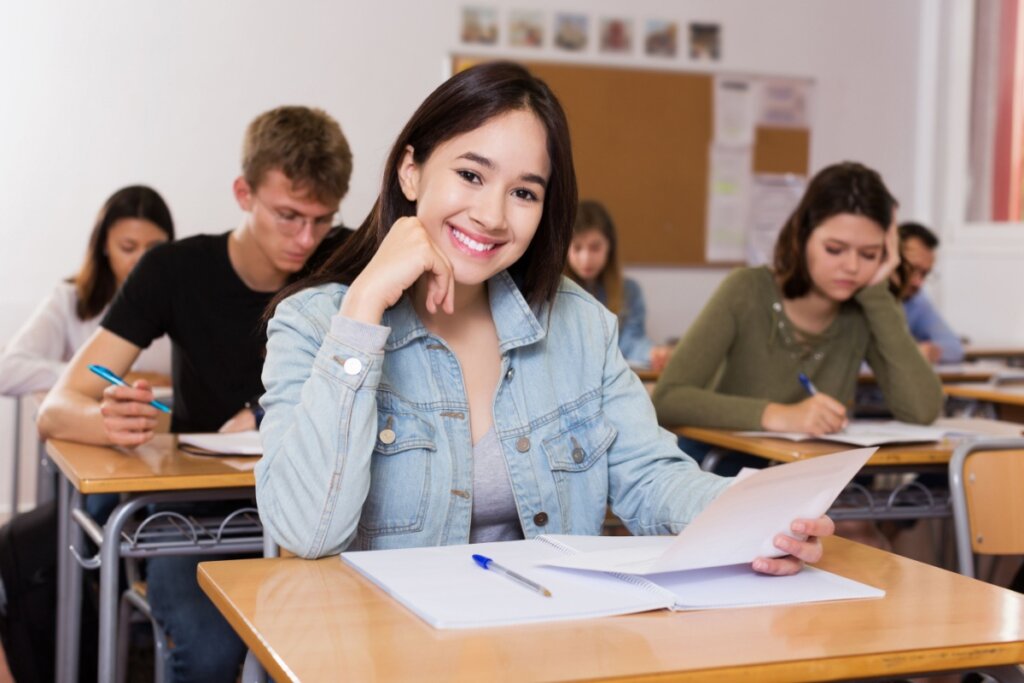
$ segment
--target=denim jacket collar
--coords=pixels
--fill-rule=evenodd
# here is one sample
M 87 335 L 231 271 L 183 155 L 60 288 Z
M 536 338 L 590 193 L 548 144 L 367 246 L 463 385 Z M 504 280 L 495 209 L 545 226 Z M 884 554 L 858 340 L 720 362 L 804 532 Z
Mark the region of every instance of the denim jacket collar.
M 535 314 L 507 271 L 502 271 L 488 280 L 488 292 L 492 313 L 499 339 L 499 350 L 504 353 L 511 349 L 532 344 L 544 338 L 546 331 L 538 318 L 546 318 L 549 304 L 545 302 Z M 392 351 L 430 333 L 419 318 L 409 295 L 403 295 L 397 304 L 384 313 L 382 325 L 389 327 L 391 331 L 385 346 L 385 351 Z

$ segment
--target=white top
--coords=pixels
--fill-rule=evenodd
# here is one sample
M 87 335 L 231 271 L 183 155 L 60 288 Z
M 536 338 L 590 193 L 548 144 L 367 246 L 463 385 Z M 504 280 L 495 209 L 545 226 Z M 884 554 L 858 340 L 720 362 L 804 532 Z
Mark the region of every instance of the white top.
M 79 319 L 76 313 L 77 296 L 73 283 L 61 282 L 41 304 L 0 353 L 0 394 L 14 396 L 51 389 L 75 352 L 86 342 L 99 326 L 103 313 L 85 321 Z M 171 344 L 166 336 L 155 341 L 143 351 L 133 366 L 132 370 L 152 372 L 171 376 Z

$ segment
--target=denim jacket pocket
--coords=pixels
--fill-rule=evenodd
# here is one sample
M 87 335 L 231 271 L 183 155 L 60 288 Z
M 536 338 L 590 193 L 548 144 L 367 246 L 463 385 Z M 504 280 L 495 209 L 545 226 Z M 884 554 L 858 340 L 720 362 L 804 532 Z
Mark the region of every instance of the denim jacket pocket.
M 555 435 L 543 440 L 543 447 L 552 471 L 573 472 L 581 472 L 587 470 L 604 456 L 616 437 L 616 431 L 604 418 L 603 413 L 598 413 L 575 424 Z
M 361 533 L 370 536 L 418 531 L 422 529 L 429 500 L 429 493 L 432 455 L 437 449 L 434 427 L 414 413 L 378 410 L 378 424 L 371 464 L 371 480 L 369 492 L 363 507 L 359 525 Z M 394 491 L 406 491 L 408 495 L 396 496 Z

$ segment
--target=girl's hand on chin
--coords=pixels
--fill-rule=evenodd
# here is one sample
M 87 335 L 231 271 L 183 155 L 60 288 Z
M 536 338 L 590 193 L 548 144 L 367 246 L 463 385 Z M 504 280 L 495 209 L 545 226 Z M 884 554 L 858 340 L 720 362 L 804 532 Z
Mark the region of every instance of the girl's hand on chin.
M 373 257 L 358 277 L 352 282 L 339 310 L 343 316 L 373 324 L 379 324 L 384 311 L 398 302 L 403 293 L 423 275 L 427 274 L 426 308 L 431 314 L 442 310 L 451 315 L 454 311 L 454 276 L 451 263 L 435 244 L 417 217 L 404 217 L 395 222 Z

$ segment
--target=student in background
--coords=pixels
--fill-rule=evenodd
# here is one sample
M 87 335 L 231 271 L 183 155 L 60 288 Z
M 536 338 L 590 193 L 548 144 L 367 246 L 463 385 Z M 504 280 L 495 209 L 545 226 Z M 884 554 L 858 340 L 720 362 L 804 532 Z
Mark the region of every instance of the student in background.
M 307 558 L 352 549 L 380 549 L 516 539 L 546 533 L 599 534 L 608 504 L 635 534 L 676 533 L 729 483 L 699 469 L 658 425 L 645 390 L 619 352 L 615 316 L 563 275 L 576 207 L 576 184 L 565 114 L 549 88 L 518 65 L 498 62 L 478 65 L 454 76 L 428 96 L 400 133 L 388 157 L 377 203 L 352 240 L 313 276 L 282 293 L 268 327 L 263 426 L 264 456 L 256 467 L 257 499 L 265 528 L 279 544 Z M 768 573 L 791 573 L 822 552 L 816 538 L 804 543 L 781 535 L 775 542 L 792 557 L 756 560 L 753 568 Z M 793 528 L 817 536 L 833 531 L 830 519 L 796 520 Z
M 233 182 L 234 197 L 243 213 L 238 228 L 218 235 L 197 235 L 154 249 L 145 256 L 122 287 L 103 320 L 102 325 L 66 370 L 40 409 L 39 428 L 45 436 L 106 445 L 134 446 L 152 439 L 157 412 L 149 403 L 154 395 L 145 380 L 126 388 L 109 385 L 87 369 L 94 362 L 122 375 L 151 341 L 166 333 L 174 344 L 172 432 L 239 431 L 256 428 L 261 414 L 257 401 L 263 390 L 260 379 L 265 338 L 262 314 L 276 293 L 303 270 L 323 242 L 333 251 L 344 235 L 328 235 L 342 198 L 347 193 L 352 164 L 350 148 L 338 124 L 322 110 L 291 106 L 274 109 L 257 117 L 247 128 L 242 155 L 242 174 Z M 160 557 L 147 562 L 148 596 L 152 610 L 173 643 L 166 663 L 167 681 L 235 681 L 245 646 L 197 586 L 195 557 Z
M 861 363 L 867 360 L 896 419 L 926 424 L 938 417 L 942 404 L 941 385 L 907 331 L 901 308 L 886 286 L 899 261 L 898 234 L 892 222 L 895 201 L 877 173 L 861 164 L 848 162 L 826 167 L 813 178 L 803 198 L 780 232 L 775 248 L 773 267 L 740 268 L 724 281 L 676 348 L 654 391 L 654 401 L 661 424 L 828 434 L 846 426 Z M 798 378 L 802 372 L 817 390 L 812 396 Z
M 0 353 L 0 394 L 15 396 L 51 389 L 73 355 L 95 331 L 110 302 L 143 254 L 154 246 L 174 239 L 173 221 L 166 203 L 156 191 L 146 186 L 131 186 L 120 189 L 108 198 L 96 218 L 83 262 L 76 275 L 59 283 Z M 165 337 L 158 340 L 137 359 L 133 366 L 133 370 L 170 376 L 170 343 Z
M 593 200 L 582 200 L 578 207 L 569 250 L 566 274 L 619 317 L 619 348 L 631 366 L 662 370 L 671 351 L 669 346 L 656 346 L 647 335 L 645 327 L 646 312 L 642 291 L 634 280 L 624 277 L 618 258 L 616 229 L 610 215 L 602 204 Z
M 939 238 L 924 225 L 913 222 L 906 222 L 899 225 L 901 265 L 892 275 L 892 289 L 902 302 L 911 334 L 917 341 L 922 354 L 932 363 L 960 363 L 964 357 L 964 348 L 958 337 L 941 316 L 922 289 L 924 282 L 933 269 L 936 258 L 935 252 L 939 245 Z

